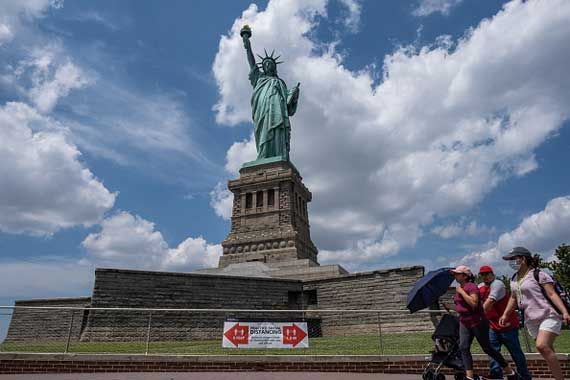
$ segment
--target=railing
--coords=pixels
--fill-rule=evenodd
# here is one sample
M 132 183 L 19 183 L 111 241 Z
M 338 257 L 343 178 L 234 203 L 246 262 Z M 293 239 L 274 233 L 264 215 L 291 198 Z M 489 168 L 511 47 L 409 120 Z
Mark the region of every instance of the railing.
M 65 353 L 119 353 L 142 354 L 225 355 L 245 354 L 268 355 L 282 354 L 305 355 L 381 355 L 427 354 L 433 349 L 432 333 L 438 318 L 446 312 L 438 311 L 421 311 L 412 315 L 406 310 L 269 310 L 223 309 L 94 308 L 72 307 L 0 306 L 0 317 L 5 320 L 10 318 L 10 325 L 5 339 L 0 345 L 1 352 Z M 306 322 L 309 341 L 309 348 L 264 349 L 222 348 L 223 322 Z M 527 335 L 521 330 L 521 344 L 530 353 L 531 345 Z M 472 351 L 482 352 L 476 344 Z

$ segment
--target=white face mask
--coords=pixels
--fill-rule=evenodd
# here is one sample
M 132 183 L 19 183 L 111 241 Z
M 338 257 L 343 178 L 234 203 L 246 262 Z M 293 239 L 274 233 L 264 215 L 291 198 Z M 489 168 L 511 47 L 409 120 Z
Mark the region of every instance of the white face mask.
M 514 270 L 518 272 L 521 266 L 521 265 L 519 262 L 518 264 L 516 260 L 512 260 L 510 261 L 509 262 L 509 266 Z

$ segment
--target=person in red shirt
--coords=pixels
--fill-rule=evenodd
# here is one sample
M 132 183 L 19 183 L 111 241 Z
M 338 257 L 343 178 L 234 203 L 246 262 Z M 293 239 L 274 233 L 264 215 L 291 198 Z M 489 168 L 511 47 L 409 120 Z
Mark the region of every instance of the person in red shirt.
M 486 317 L 490 324 L 489 337 L 491 345 L 495 350 L 500 352 L 502 345 L 505 345 L 517 367 L 517 371 L 522 380 L 530 380 L 531 376 L 528 369 L 525 356 L 521 348 L 518 336 L 519 322 L 516 312 L 511 314 L 504 326 L 499 324 L 499 319 L 503 314 L 509 301 L 509 295 L 502 281 L 496 279 L 491 266 L 484 265 L 480 267 L 479 274 L 483 281 L 479 286 L 480 297 Z M 498 362 L 491 358 L 490 363 L 490 378 L 499 379 L 503 377 L 503 372 Z
M 464 265 L 460 265 L 450 271 L 453 275 L 458 284 L 456 288 L 456 293 L 453 298 L 455 309 L 459 316 L 460 327 L 459 328 L 459 348 L 466 374 L 467 380 L 476 380 L 473 369 L 473 360 L 470 348 L 475 337 L 485 353 L 497 361 L 504 372 L 507 373 L 507 380 L 515 380 L 518 376 L 512 369 L 500 352 L 495 350 L 491 345 L 489 339 L 489 323 L 485 317 L 480 298 L 479 290 L 476 284 L 474 284 L 474 277 L 470 269 Z

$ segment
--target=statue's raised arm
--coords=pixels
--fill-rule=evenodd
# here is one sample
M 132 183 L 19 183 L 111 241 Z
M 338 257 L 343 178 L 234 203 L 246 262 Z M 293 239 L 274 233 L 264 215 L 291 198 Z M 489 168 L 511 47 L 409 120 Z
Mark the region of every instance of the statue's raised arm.
M 255 141 L 258 155 L 256 160 L 249 164 L 279 160 L 289 161 L 291 129 L 290 118 L 296 112 L 299 95 L 299 83 L 292 90 L 288 90 L 286 84 L 278 75 L 277 68 L 279 56 L 274 56 L 274 50 L 270 55 L 265 50 L 265 56 L 259 56 L 261 62 L 257 63 L 252 51 L 250 41 L 252 34 L 250 27 L 246 25 L 240 30 L 250 69 L 249 77 L 253 90 L 251 102 Z
M 247 58 L 250 68 L 250 70 L 254 70 L 257 66 L 255 60 L 251 47 L 250 38 L 252 34 L 250 27 L 248 25 L 244 25 L 240 32 L 240 36 L 241 36 L 243 41 L 244 47 L 246 51 Z

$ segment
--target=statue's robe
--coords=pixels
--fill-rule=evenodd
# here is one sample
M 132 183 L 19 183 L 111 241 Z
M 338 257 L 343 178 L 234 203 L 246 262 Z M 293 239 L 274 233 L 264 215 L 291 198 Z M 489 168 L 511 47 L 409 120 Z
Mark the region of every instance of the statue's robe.
M 251 100 L 252 112 L 256 145 L 258 154 L 257 159 L 276 157 L 280 157 L 285 160 L 289 160 L 291 125 L 288 117 L 295 113 L 297 105 L 297 98 L 293 95 L 293 91 L 289 92 L 284 81 L 276 76 L 269 76 L 262 73 L 256 66 L 250 73 L 250 80 L 253 87 L 253 92 Z

